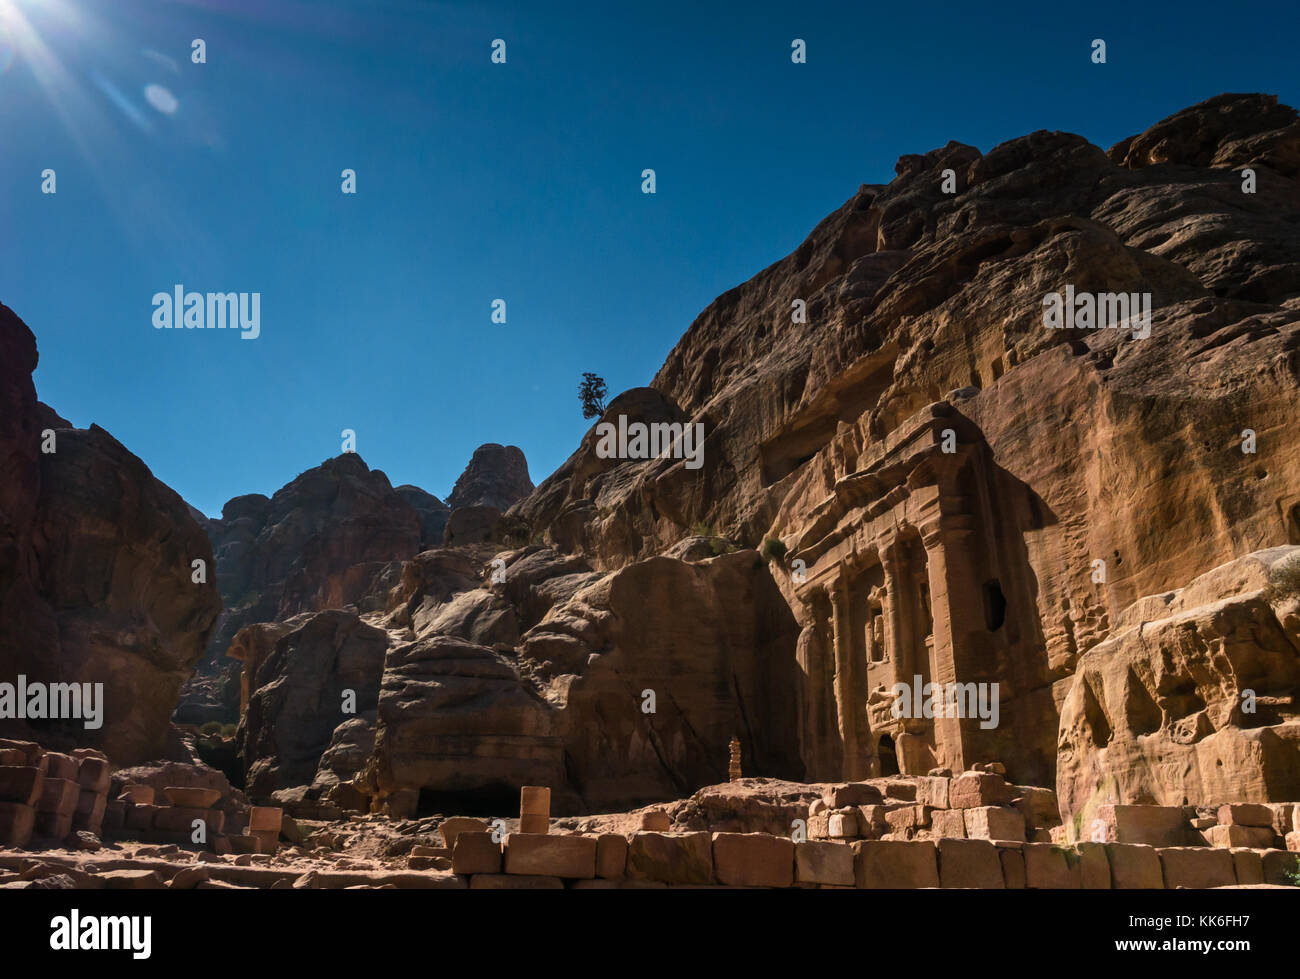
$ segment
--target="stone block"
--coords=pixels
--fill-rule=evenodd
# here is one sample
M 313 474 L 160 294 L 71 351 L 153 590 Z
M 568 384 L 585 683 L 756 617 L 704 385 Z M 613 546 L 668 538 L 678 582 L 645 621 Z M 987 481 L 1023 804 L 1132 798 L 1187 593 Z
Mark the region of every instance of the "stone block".
M 935 843 L 925 840 L 903 841 L 895 840 L 861 841 L 851 844 L 854 853 L 855 871 L 855 883 L 858 888 L 877 889 L 900 889 L 939 887 L 937 853 Z
M 894 800 L 915 802 L 917 789 L 915 783 L 905 780 L 896 780 L 885 783 L 884 794 L 889 799 Z
M 283 809 L 276 807 L 253 806 L 249 811 L 249 830 L 255 832 L 274 832 L 278 835 L 281 830 L 283 818 Z
M 73 826 L 75 830 L 87 830 L 98 835 L 101 829 L 108 800 L 104 794 L 82 789 L 78 805 L 73 818 Z
M 924 776 L 917 779 L 916 788 L 916 800 L 919 805 L 942 810 L 950 809 L 950 778 Z
M 1160 856 L 1154 847 L 1136 842 L 1107 842 L 1106 855 L 1110 863 L 1110 887 L 1119 891 L 1149 891 L 1165 888 L 1165 874 L 1161 867 Z
M 1187 816 L 1182 807 L 1142 805 L 1105 805 L 1100 807 L 1097 817 L 1104 828 L 1105 842 L 1140 843 L 1156 846 L 1180 846 L 1189 843 L 1191 831 Z M 1089 836 L 1094 839 L 1090 831 Z
M 34 835 L 49 840 L 62 841 L 71 833 L 74 815 L 70 812 L 65 814 L 56 812 L 37 810 L 34 829 Z
M 1023 816 L 1017 810 L 1007 806 L 983 806 L 972 808 L 966 808 L 964 814 L 965 834 L 967 838 L 977 839 L 1025 841 L 1025 829 Z
M 1032 889 L 1079 889 L 1081 885 L 1080 873 L 1077 853 L 1069 848 L 1049 843 L 1025 843 L 1022 850 L 1025 859 L 1026 887 Z
M 30 841 L 34 830 L 36 812 L 33 806 L 14 802 L 0 802 L 0 846 L 22 849 L 26 847 Z
M 154 805 L 156 801 L 156 792 L 153 786 L 138 784 L 128 784 L 123 786 L 118 798 L 124 798 L 135 805 Z
M 907 805 L 885 811 L 885 818 L 887 825 L 887 830 L 895 836 L 909 839 L 914 836 L 919 826 L 917 807 L 913 805 Z
M 937 841 L 938 865 L 940 885 L 945 888 L 970 888 L 1003 889 L 1005 884 L 1002 866 L 997 850 L 991 842 L 981 839 L 943 838 Z
M 522 786 L 520 792 L 520 814 L 537 814 L 549 817 L 550 812 L 551 792 L 550 787 L 538 786 Z
M 853 850 L 849 845 L 829 842 L 806 841 L 794 845 L 795 867 L 795 880 L 799 883 L 827 885 L 854 886 L 855 882 Z
M 1267 803 L 1273 818 L 1272 825 L 1276 834 L 1283 837 L 1294 829 L 1300 829 L 1300 827 L 1293 825 L 1293 815 L 1295 804 L 1291 803 Z
M 628 843 L 627 838 L 619 834 L 602 834 L 597 839 L 596 872 L 598 877 L 608 879 L 622 879 L 626 874 Z
M 1012 805 L 1023 817 L 1027 829 L 1047 829 L 1060 825 L 1061 821 L 1056 794 L 1052 789 L 1030 786 L 1014 786 Z
M 520 833 L 531 835 L 545 835 L 549 833 L 549 816 L 535 813 L 520 814 L 519 821 Z
M 70 817 L 75 811 L 80 797 L 80 788 L 76 781 L 47 776 L 42 783 L 42 794 L 36 805 L 37 811 Z
M 1206 888 L 1236 884 L 1233 857 L 1227 850 L 1207 847 L 1165 847 L 1156 849 L 1161 860 L 1166 888 Z
M 634 834 L 629 843 L 627 874 L 632 879 L 661 881 L 670 884 L 707 884 L 713 881 L 711 834 L 704 832 L 680 833 L 653 833 L 639 832 Z
M 828 836 L 832 839 L 850 839 L 860 836 L 857 812 L 851 813 L 830 813 L 828 820 Z
M 869 805 L 859 807 L 858 811 L 859 819 L 859 835 L 866 838 L 878 838 L 889 829 L 886 817 L 887 809 L 882 805 Z
M 107 800 L 103 820 L 101 825 L 104 833 L 115 836 L 121 834 L 125 828 L 125 817 L 128 804 L 120 800 Z
M 1003 874 L 1004 884 L 1007 889 L 1024 889 L 1026 885 L 1025 860 L 1021 848 L 995 843 L 994 845 L 997 850 Z
M 27 806 L 34 806 L 43 798 L 45 774 L 38 766 L 6 766 L 0 766 L 0 801 L 12 802 Z M 20 753 L 15 750 L 11 752 L 16 755 Z
M 126 811 L 125 822 L 126 830 L 131 831 L 146 832 L 153 829 L 155 814 L 165 808 L 148 804 L 128 806 Z
M 1217 812 L 1217 820 L 1220 825 L 1231 826 L 1260 827 L 1273 828 L 1273 810 L 1268 805 L 1251 803 L 1242 804 L 1229 804 L 1220 806 Z
M 1243 824 L 1231 823 L 1214 825 L 1203 831 L 1202 835 L 1210 846 L 1224 848 L 1236 847 L 1269 848 L 1276 843 L 1276 835 L 1271 826 L 1265 827 Z
M 671 828 L 671 818 L 667 812 L 660 810 L 649 810 L 641 814 L 639 824 L 641 830 L 649 832 L 669 832 Z
M 75 782 L 77 781 L 79 765 L 78 760 L 69 755 L 55 752 L 46 752 L 43 756 L 47 764 L 46 773 L 49 778 Z
M 822 789 L 822 802 L 827 808 L 832 810 L 858 806 L 879 804 L 883 801 L 881 791 L 871 783 L 854 782 L 829 785 Z
M 105 760 L 93 757 L 87 757 L 80 760 L 78 771 L 77 780 L 82 789 L 91 791 L 105 796 L 109 789 L 111 781 L 111 773 L 109 763 Z
M 1076 844 L 1076 851 L 1078 855 L 1080 882 L 1081 889 L 1111 889 L 1112 881 L 1108 854 L 1104 843 L 1084 841 Z
M 455 840 L 457 835 L 462 832 L 471 832 L 480 833 L 489 831 L 491 826 L 485 821 L 480 819 L 468 817 L 449 817 L 438 826 L 446 847 L 454 849 Z
M 9 763 L 19 766 L 37 766 L 45 753 L 38 743 L 8 739 L 0 739 L 0 751 L 13 752 L 20 752 L 22 756 L 22 761 L 14 761 Z
M 459 875 L 501 874 L 502 864 L 501 844 L 493 841 L 491 832 L 461 828 L 452 834 L 452 856 L 453 870 Z
M 245 830 L 243 837 L 254 841 L 254 847 L 253 852 L 261 854 L 274 854 L 279 849 L 279 830 L 263 830 L 253 829 L 250 823 L 250 827 Z
M 731 886 L 766 887 L 790 887 L 794 879 L 794 844 L 789 838 L 759 833 L 748 834 L 719 832 L 712 835 L 714 875 L 719 882 Z
M 505 836 L 504 843 L 504 866 L 507 874 L 583 879 L 596 877 L 597 838 L 574 835 L 513 833 Z
M 932 835 L 939 838 L 965 838 L 965 810 L 933 810 L 930 815 Z
M 1300 852 L 1300 831 L 1293 831 L 1285 835 L 1284 840 L 1285 846 L 1288 851 L 1296 852 Z
M 1247 885 L 1265 883 L 1263 870 L 1262 851 L 1256 849 L 1242 848 L 1233 848 L 1231 851 L 1236 879 L 1238 884 Z
M 965 772 L 951 780 L 949 795 L 949 807 L 955 809 L 975 808 L 1008 805 L 1011 800 L 1010 787 L 1003 777 L 994 773 L 980 772 Z

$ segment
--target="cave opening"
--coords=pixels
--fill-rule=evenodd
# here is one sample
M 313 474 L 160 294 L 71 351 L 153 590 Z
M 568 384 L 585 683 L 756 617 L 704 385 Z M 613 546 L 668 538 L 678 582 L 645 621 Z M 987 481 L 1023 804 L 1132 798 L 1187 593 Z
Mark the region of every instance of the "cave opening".
M 519 788 L 503 784 L 495 784 L 464 790 L 452 790 L 425 788 L 420 790 L 417 803 L 416 818 L 423 818 L 435 815 L 482 817 L 513 817 L 518 815 L 520 800 Z

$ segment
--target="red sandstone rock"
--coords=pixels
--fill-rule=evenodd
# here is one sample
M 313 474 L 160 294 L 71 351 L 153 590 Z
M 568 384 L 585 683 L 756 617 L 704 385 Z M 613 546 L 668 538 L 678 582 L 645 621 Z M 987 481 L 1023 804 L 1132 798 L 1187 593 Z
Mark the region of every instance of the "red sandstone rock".
M 789 887 L 794 880 L 794 845 L 790 839 L 762 834 L 714 833 L 712 841 L 714 875 L 720 883 L 733 886 L 776 887 Z
M 938 841 L 937 848 L 940 885 L 946 888 L 984 888 L 1001 889 L 1005 887 L 1002 866 L 997 849 L 987 840 L 946 838 Z
M 851 844 L 855 855 L 855 885 L 860 888 L 877 889 L 939 887 L 937 853 L 935 843 L 927 841 L 862 841 Z

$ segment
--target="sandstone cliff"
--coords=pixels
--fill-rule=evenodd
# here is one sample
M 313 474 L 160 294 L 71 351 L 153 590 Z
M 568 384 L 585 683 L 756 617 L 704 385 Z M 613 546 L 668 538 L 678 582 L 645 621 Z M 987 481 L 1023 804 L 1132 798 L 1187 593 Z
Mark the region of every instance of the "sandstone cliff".
M 82 722 L 0 720 L 0 734 L 37 738 L 47 745 L 90 746 L 103 750 L 121 765 L 163 756 L 178 691 L 200 657 L 221 606 L 212 578 L 213 556 L 209 542 L 179 496 L 155 478 L 144 464 L 102 428 L 77 429 L 36 401 L 31 375 L 38 361 L 34 335 L 10 309 L 0 305 L 0 453 L 5 476 L 0 483 L 0 682 L 15 684 L 19 675 L 41 683 L 103 684 L 102 728 L 87 730 Z M 204 562 L 206 583 L 195 583 L 195 561 Z
M 1265 95 L 1225 95 L 1185 110 L 1106 152 L 1074 134 L 1040 131 L 982 152 L 960 143 L 900 159 L 888 186 L 864 186 L 789 256 L 719 298 L 695 320 L 648 388 L 616 398 L 604 417 L 704 423 L 704 468 L 692 473 L 681 459 L 598 459 L 592 430 L 572 458 L 511 513 L 544 539 L 610 570 L 664 551 L 698 526 L 771 555 L 774 581 L 803 629 L 796 654 L 804 677 L 799 739 L 808 777 L 862 776 L 897 763 L 911 771 L 996 757 L 1021 781 L 1053 782 L 1059 712 L 1082 653 L 1109 639 L 1118 616 L 1142 596 L 1179 588 L 1216 566 L 1269 546 L 1300 543 L 1300 455 L 1291 424 L 1300 406 L 1300 128 L 1295 111 Z M 992 732 L 967 724 L 896 722 L 881 713 L 889 684 L 912 677 L 1000 685 L 1003 718 Z M 1130 293 L 1151 299 L 1150 336 L 1135 318 L 1122 329 L 1047 329 L 1043 297 L 1068 289 L 1082 293 Z

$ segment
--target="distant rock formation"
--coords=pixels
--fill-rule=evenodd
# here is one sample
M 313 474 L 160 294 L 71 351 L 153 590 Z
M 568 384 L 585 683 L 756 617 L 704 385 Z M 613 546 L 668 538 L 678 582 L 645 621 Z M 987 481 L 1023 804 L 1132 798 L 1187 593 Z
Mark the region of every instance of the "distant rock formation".
M 421 528 L 421 550 L 426 550 L 441 545 L 451 509 L 435 496 L 413 485 L 405 484 L 396 488 L 396 493 L 415 509 L 420 518 Z
M 253 636 L 240 640 L 241 633 L 253 625 L 285 622 L 300 614 L 354 606 L 362 613 L 383 609 L 386 591 L 398 583 L 403 562 L 428 549 L 440 547 L 451 530 L 459 545 L 494 537 L 501 511 L 489 504 L 464 503 L 454 511 L 432 494 L 410 484 L 393 488 L 383 472 L 370 469 L 357 453 L 346 453 L 302 474 L 268 498 L 258 493 L 237 497 L 227 503 L 220 519 L 204 521 L 216 554 L 218 580 L 226 606 L 196 676 L 187 685 L 176 715 L 179 721 L 198 724 L 211 720 L 235 722 L 256 686 L 256 670 L 242 669 L 234 659 L 243 657 Z M 477 450 L 457 482 L 453 500 L 512 502 L 532 488 L 523 454 L 518 448 L 485 444 Z M 256 751 L 257 738 L 246 735 L 241 743 Z M 284 630 L 262 630 L 277 642 Z M 252 767 L 259 755 L 253 754 L 245 762 Z
M 477 448 L 465 470 L 457 480 L 447 502 L 451 509 L 473 506 L 488 506 L 503 511 L 532 492 L 534 487 L 529 477 L 527 463 L 523 452 L 517 447 L 488 443 Z
M 104 684 L 102 728 L 86 729 L 82 722 L 0 720 L 0 735 L 36 739 L 49 746 L 89 746 L 106 752 L 115 764 L 133 764 L 166 754 L 170 719 L 181 685 L 201 655 L 220 609 L 210 544 L 183 499 L 153 476 L 144 464 L 98 425 L 79 430 L 37 401 L 31 375 L 37 364 L 36 341 L 27 326 L 7 307 L 0 305 L 0 518 L 0 682 L 15 684 L 20 674 L 30 682 Z M 207 582 L 196 584 L 194 562 L 202 562 Z M 52 451 L 42 451 L 46 430 L 52 433 Z
M 240 668 L 224 656 L 238 632 L 250 624 L 285 620 L 297 614 L 353 605 L 383 584 L 385 573 L 396 574 L 402 561 L 417 555 L 424 545 L 425 519 L 436 521 L 437 499 L 411 486 L 405 494 L 394 490 L 383 472 L 370 469 L 358 454 L 345 453 L 299 475 L 269 498 L 257 493 L 236 497 L 223 506 L 222 518 L 205 522 L 216 557 L 217 580 L 225 605 L 198 676 L 190 685 L 177 712 L 177 720 L 195 723 L 211 720 L 233 721 L 238 717 Z M 420 513 L 410 500 L 420 505 L 426 513 Z

